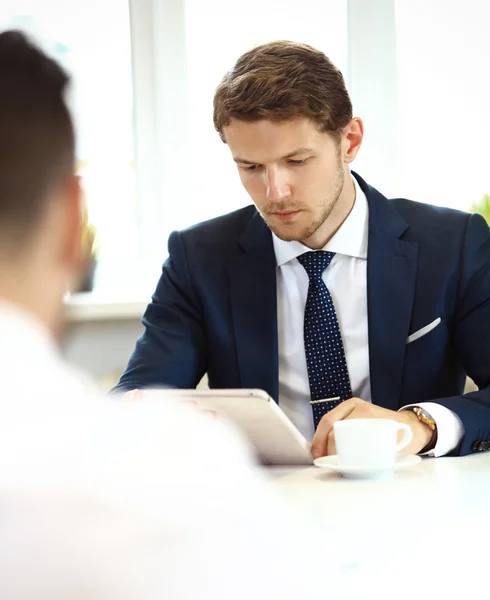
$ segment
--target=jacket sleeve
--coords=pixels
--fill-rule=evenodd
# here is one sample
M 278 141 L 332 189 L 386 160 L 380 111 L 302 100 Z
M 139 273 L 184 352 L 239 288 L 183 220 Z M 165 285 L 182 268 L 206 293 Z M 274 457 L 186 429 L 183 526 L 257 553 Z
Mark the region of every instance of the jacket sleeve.
M 465 433 L 459 445 L 451 454 L 456 455 L 464 455 L 483 450 L 490 448 L 490 231 L 488 225 L 480 215 L 474 214 L 469 217 L 459 267 L 459 283 L 453 327 L 453 347 L 468 376 L 478 385 L 479 391 L 452 397 L 433 400 L 455 412 L 463 423 Z
M 145 330 L 143 334 L 137 341 L 135 349 L 119 382 L 113 391 L 127 391 L 132 389 L 154 387 L 195 388 L 206 371 L 206 357 L 203 316 L 201 307 L 192 284 L 184 240 L 181 233 L 173 232 L 169 239 L 169 257 L 163 266 L 159 283 L 142 319 Z

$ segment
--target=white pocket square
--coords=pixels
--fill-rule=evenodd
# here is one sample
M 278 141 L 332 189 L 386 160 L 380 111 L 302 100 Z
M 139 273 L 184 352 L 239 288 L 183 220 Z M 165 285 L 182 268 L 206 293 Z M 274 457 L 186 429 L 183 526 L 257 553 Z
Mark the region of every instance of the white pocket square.
M 441 318 L 439 316 L 437 319 L 408 336 L 406 344 L 409 344 L 424 336 L 438 326 L 441 322 Z

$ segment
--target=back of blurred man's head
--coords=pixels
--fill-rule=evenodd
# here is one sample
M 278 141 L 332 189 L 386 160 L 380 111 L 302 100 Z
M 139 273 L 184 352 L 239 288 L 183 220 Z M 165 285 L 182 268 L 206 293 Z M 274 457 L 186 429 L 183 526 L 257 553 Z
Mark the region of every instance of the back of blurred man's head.
M 51 330 L 56 331 L 59 325 L 63 297 L 68 280 L 76 274 L 80 260 L 80 191 L 74 172 L 74 149 L 75 145 L 73 125 L 65 100 L 69 78 L 58 64 L 47 56 L 20 32 L 7 31 L 0 34 L 0 297 L 21 305 L 42 320 Z

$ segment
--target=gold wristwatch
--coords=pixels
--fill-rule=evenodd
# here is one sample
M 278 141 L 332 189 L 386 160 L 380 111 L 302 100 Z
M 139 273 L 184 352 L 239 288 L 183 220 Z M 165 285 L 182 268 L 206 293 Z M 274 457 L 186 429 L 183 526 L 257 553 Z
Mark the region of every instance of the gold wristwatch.
M 430 442 L 418 453 L 421 454 L 427 452 L 431 450 L 435 447 L 437 440 L 437 427 L 435 421 L 429 413 L 419 406 L 415 406 L 408 409 L 413 411 L 416 415 L 419 421 L 430 427 L 433 433 Z

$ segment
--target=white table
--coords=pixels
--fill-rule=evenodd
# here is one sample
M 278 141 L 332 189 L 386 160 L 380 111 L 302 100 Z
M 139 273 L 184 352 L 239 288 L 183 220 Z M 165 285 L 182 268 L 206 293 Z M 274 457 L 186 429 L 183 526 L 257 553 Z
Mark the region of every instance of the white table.
M 349 512 L 351 508 L 363 512 L 380 509 L 384 512 L 390 504 L 397 506 L 397 513 L 401 508 L 422 509 L 427 510 L 428 502 L 442 501 L 446 505 L 448 510 L 462 511 L 466 514 L 470 505 L 474 514 L 485 516 L 485 520 L 490 520 L 490 451 L 462 457 L 423 458 L 420 464 L 395 472 L 392 478 L 387 480 L 352 480 L 316 467 L 269 467 L 265 469 L 279 493 L 306 510 L 312 510 Z
M 435 565 L 434 577 L 438 582 L 443 576 L 446 595 L 455 586 L 467 591 L 468 580 L 477 588 L 479 576 L 486 580 L 490 560 L 487 549 L 490 532 L 490 452 L 455 458 L 426 458 L 418 465 L 396 472 L 391 480 L 350 480 L 315 467 L 291 468 L 274 467 L 265 469 L 276 491 L 308 521 L 325 541 L 325 557 L 343 553 L 354 561 L 367 557 L 382 566 L 390 563 L 400 568 L 400 577 L 406 577 L 406 564 L 423 565 L 431 572 Z M 405 552 L 400 551 L 401 544 L 405 546 Z

